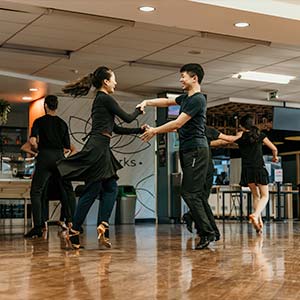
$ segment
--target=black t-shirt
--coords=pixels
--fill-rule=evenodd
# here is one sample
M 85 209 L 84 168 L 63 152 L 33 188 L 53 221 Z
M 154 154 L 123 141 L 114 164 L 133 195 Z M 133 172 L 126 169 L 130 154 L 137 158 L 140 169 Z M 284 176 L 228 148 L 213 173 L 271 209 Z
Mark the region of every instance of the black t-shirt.
M 92 127 L 91 134 L 96 133 L 101 133 L 105 132 L 110 134 L 113 132 L 121 134 L 124 134 L 124 128 L 121 128 L 116 125 L 114 120 L 116 115 L 121 119 L 127 123 L 129 123 L 136 119 L 137 116 L 142 113 L 139 109 L 135 109 L 135 111 L 131 114 L 126 113 L 119 105 L 114 98 L 107 94 L 103 92 L 99 91 L 97 94 L 92 107 Z M 131 132 L 126 133 L 140 133 L 135 130 L 131 130 Z
M 180 105 L 180 113 L 184 112 L 192 118 L 186 123 L 178 130 L 179 134 L 180 150 L 191 149 L 197 147 L 208 147 L 207 140 L 205 134 L 206 112 L 206 100 L 202 93 L 198 92 L 189 97 L 188 94 L 183 94 L 176 98 L 176 103 Z
M 253 143 L 250 142 L 250 139 L 249 132 L 244 132 L 241 138 L 236 141 L 239 147 L 241 154 L 242 162 L 242 166 L 247 167 L 256 168 L 263 167 L 264 165 L 263 155 L 262 148 L 263 144 L 263 140 L 266 136 L 264 133 L 260 132 L 259 134 L 258 141 Z
M 210 146 L 211 141 L 217 140 L 219 137 L 220 133 L 217 129 L 210 127 L 205 126 L 205 134 L 207 138 L 208 144 Z
M 39 118 L 34 121 L 31 132 L 31 137 L 38 137 L 38 146 L 39 150 L 48 149 L 52 149 L 63 150 L 63 148 L 70 149 L 70 139 L 66 122 L 57 116 L 52 116 L 48 114 Z

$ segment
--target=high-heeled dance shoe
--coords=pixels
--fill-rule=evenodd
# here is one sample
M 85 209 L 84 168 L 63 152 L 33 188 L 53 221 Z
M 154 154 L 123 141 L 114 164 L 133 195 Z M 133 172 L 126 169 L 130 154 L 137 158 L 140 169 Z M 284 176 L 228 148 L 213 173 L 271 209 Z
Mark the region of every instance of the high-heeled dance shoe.
M 251 222 L 253 226 L 257 233 L 261 230 L 261 229 L 257 220 L 255 216 L 256 215 L 251 214 L 250 216 L 249 214 L 249 218 L 250 224 Z
M 67 231 L 68 229 L 68 227 L 64 221 L 58 221 L 57 224 L 61 229 L 63 231 Z
M 105 234 L 108 230 L 109 229 L 109 225 L 108 223 L 103 221 L 97 228 L 98 238 L 98 239 L 102 245 L 103 245 L 107 248 L 111 248 L 111 244 L 108 237 L 107 238 L 107 234 Z
M 80 232 L 75 230 L 72 228 L 68 228 L 68 229 L 65 236 L 66 238 L 67 243 L 68 243 L 70 248 L 77 249 L 81 248 L 80 247 L 80 245 L 79 236 Z

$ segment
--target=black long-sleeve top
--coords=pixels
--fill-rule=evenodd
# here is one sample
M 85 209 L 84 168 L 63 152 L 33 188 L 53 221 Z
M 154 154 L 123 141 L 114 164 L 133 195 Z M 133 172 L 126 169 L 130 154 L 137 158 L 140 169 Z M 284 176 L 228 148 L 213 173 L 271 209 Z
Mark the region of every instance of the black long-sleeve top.
M 133 113 L 129 114 L 122 109 L 113 97 L 103 92 L 99 91 L 97 94 L 92 107 L 92 125 L 91 134 L 96 133 L 109 133 L 111 136 L 112 132 L 119 134 L 137 134 L 143 131 L 139 128 L 124 128 L 116 125 L 114 120 L 116 115 L 125 122 L 129 123 L 136 119 L 137 116 L 142 113 L 140 109 L 136 109 Z

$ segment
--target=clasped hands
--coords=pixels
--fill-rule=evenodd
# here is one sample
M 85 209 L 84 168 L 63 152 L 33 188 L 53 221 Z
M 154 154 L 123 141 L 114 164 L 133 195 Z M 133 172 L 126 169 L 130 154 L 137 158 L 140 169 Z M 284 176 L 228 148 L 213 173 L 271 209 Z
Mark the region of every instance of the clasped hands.
M 141 128 L 145 131 L 144 132 L 140 137 L 142 141 L 147 142 L 156 135 L 156 128 L 152 127 L 147 124 L 143 124 Z M 145 107 L 147 106 L 146 101 L 146 99 L 139 104 L 135 107 L 138 108 L 145 114 Z

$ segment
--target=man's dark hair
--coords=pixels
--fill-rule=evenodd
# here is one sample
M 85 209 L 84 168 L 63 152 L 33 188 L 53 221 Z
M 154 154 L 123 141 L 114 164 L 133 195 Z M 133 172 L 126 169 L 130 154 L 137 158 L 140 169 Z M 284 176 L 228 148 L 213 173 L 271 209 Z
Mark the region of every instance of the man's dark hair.
M 47 105 L 50 110 L 56 110 L 58 106 L 58 100 L 57 96 L 53 95 L 49 95 L 45 97 L 45 98 L 44 104 L 48 104 Z
M 188 63 L 190 64 L 186 64 L 181 67 L 180 72 L 186 72 L 192 77 L 196 75 L 197 75 L 198 79 L 198 82 L 200 85 L 204 76 L 204 71 L 201 65 L 196 63 Z

